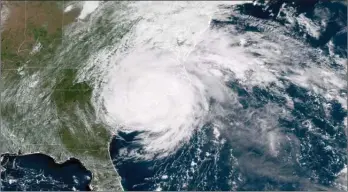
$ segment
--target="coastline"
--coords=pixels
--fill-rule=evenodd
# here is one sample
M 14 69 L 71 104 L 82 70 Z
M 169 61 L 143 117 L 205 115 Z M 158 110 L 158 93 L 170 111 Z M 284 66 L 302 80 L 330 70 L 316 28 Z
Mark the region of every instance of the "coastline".
M 12 151 L 8 151 L 0 154 L 0 157 L 7 154 L 10 154 L 18 156 L 24 156 L 29 155 L 42 154 L 49 157 L 54 160 L 55 164 L 63 164 L 70 159 L 75 159 L 79 161 L 84 168 L 91 172 L 92 176 L 89 187 L 92 191 L 106 191 L 110 190 L 114 191 L 124 191 L 124 190 L 119 179 L 119 175 L 117 173 L 115 166 L 113 166 L 111 157 L 109 152 L 109 161 L 102 161 L 94 159 L 89 158 L 85 156 L 78 157 L 78 156 L 72 154 L 68 155 L 64 150 L 64 155 L 53 154 L 48 151 L 42 150 L 29 152 L 26 150 L 24 150 L 20 153 Z M 108 150 L 110 145 L 110 141 L 108 144 Z M 3 168 L 1 165 L 0 167 L 2 170 Z M 0 162 L 3 160 L 0 158 Z M 112 137 L 110 140 L 111 141 Z
M 42 157 L 40 158 L 47 158 L 47 160 L 49 164 L 49 166 L 53 166 L 55 168 L 64 168 L 64 166 L 73 165 L 73 164 L 77 164 L 81 170 L 86 172 L 90 172 L 92 176 L 86 187 L 86 191 L 90 191 L 93 190 L 92 185 L 91 187 L 91 182 L 93 178 L 93 173 L 87 169 L 79 159 L 72 157 L 63 161 L 55 161 L 57 160 L 53 157 L 49 155 L 45 154 L 41 152 L 36 152 L 32 153 L 6 153 L 0 154 L 0 164 L 3 171 L 3 168 L 6 172 L 6 168 L 3 167 L 4 162 L 3 161 L 5 157 L 10 158 L 12 157 L 17 158 L 24 157 L 33 156 L 37 155 Z
M 1 123 L 1 134 L 0 136 L 5 138 L 3 141 L 5 145 L 0 148 L 0 155 L 11 154 L 23 156 L 28 155 L 42 154 L 48 156 L 53 159 L 55 163 L 62 164 L 72 158 L 77 159 L 82 165 L 93 174 L 89 186 L 93 190 L 121 190 L 119 177 L 112 163 L 110 154 L 106 154 L 109 158 L 102 159 L 82 153 L 80 154 L 73 154 L 63 143 L 57 134 L 55 138 L 40 138 L 37 140 L 30 136 L 15 133 L 14 137 L 9 137 L 13 130 L 2 122 Z M 28 1 L 25 6 L 19 2 L 13 2 L 14 6 L 10 4 L 12 2 L 1 2 L 1 15 L 5 15 L 5 17 L 1 17 L 1 36 L 10 42 L 10 50 L 17 54 L 17 49 L 19 45 L 24 43 L 26 49 L 19 55 L 26 59 L 31 59 L 31 58 L 41 54 L 39 51 L 36 55 L 31 55 L 25 51 L 35 43 L 34 38 L 28 33 L 24 17 L 30 20 L 34 18 L 35 23 L 35 27 L 39 27 L 43 24 L 50 23 L 50 19 L 63 19 L 61 23 L 55 23 L 60 26 L 48 26 L 48 31 L 49 35 L 53 30 L 59 30 L 66 25 L 78 21 L 78 17 L 83 8 L 82 7 L 83 2 L 71 3 L 63 3 L 63 6 L 56 4 L 46 4 L 42 2 L 43 6 L 40 7 L 38 2 L 34 3 Z M 36 21 L 38 10 L 50 8 L 56 11 L 49 17 L 44 17 L 44 15 L 40 15 L 40 20 Z M 1 67 L 11 68 L 15 67 L 12 61 L 18 57 L 7 59 L 2 57 L 2 60 L 7 63 Z M 69 5 L 74 4 L 73 8 L 68 11 L 64 10 L 64 6 L 71 6 Z M 11 22 L 13 19 L 21 22 L 12 25 Z M 27 10 L 28 17 L 25 17 L 22 10 Z M 4 69 L 5 73 L 13 73 L 8 69 Z M 109 149 L 109 143 L 105 143 L 104 147 Z M 28 35 L 23 37 L 23 30 Z M 8 35 L 15 31 L 14 35 Z M 43 141 L 48 139 L 48 141 L 40 142 L 40 140 Z M 47 144 L 50 142 L 54 144 Z M 59 15 L 55 16 L 54 13 Z M 21 130 L 16 130 L 17 132 Z

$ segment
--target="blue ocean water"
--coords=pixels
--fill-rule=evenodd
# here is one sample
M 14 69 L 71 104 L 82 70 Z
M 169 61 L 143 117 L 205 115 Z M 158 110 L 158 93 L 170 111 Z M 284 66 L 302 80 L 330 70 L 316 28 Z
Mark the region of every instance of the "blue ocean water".
M 55 162 L 53 158 L 44 154 L 38 153 L 36 154 L 21 155 L 9 154 L 5 154 L 1 155 L 2 160 L 1 165 L 4 169 L 1 173 L 1 191 L 21 191 L 25 190 L 30 191 L 38 191 L 42 190 L 55 191 L 70 191 L 74 190 L 87 191 L 91 190 L 89 186 L 93 175 L 83 166 L 79 160 L 72 158 L 60 164 Z
M 127 133 L 119 132 L 110 144 L 110 153 L 116 168 L 122 179 L 122 185 L 127 190 L 284 190 L 305 190 L 309 188 L 313 189 L 322 190 L 321 186 L 331 186 L 337 175 L 347 161 L 346 155 L 347 141 L 344 129 L 344 119 L 348 114 L 337 100 L 328 101 L 320 95 L 315 95 L 305 88 L 293 84 L 284 80 L 285 89 L 270 86 L 265 88 L 254 86 L 251 91 L 247 91 L 238 81 L 231 81 L 225 85 L 238 94 L 239 101 L 242 105 L 242 109 L 236 109 L 236 114 L 240 114 L 259 109 L 268 104 L 285 107 L 285 95 L 289 96 L 295 104 L 291 112 L 292 119 L 282 118 L 277 119 L 284 134 L 295 135 L 300 141 L 300 153 L 296 153 L 295 144 L 290 142 L 284 149 L 286 153 L 278 157 L 272 157 L 266 154 L 262 145 L 255 143 L 247 138 L 237 136 L 246 134 L 242 131 L 252 131 L 253 122 L 246 122 L 242 125 L 222 134 L 221 138 L 217 141 L 212 129 L 212 125 L 208 123 L 194 133 L 190 141 L 172 155 L 161 159 L 142 161 L 126 158 L 118 152 L 122 149 L 136 149 L 141 153 L 142 147 L 136 143 L 136 137 L 140 132 Z M 17 155 L 3 154 L 1 164 L 5 169 L 1 174 L 1 190 L 90 190 L 89 185 L 92 178 L 91 172 L 85 169 L 77 159 L 71 159 L 61 164 L 56 164 L 51 157 L 43 154 Z M 311 0 L 281 0 L 257 5 L 247 4 L 236 6 L 241 14 L 250 15 L 263 20 L 272 20 L 285 25 L 287 20 L 274 15 L 282 14 L 279 8 L 287 1 L 287 6 L 296 8 L 298 14 L 303 13 L 314 21 L 325 19 L 329 20 L 328 24 L 318 39 L 312 37 L 304 31 L 295 26 L 292 31 L 311 45 L 328 53 L 327 42 L 333 40 L 335 54 L 347 58 L 347 30 L 343 30 L 347 22 L 347 7 L 339 2 Z M 223 21 L 213 20 L 212 27 L 223 27 L 227 25 L 234 25 L 244 22 L 232 17 L 230 21 Z M 256 26 L 240 25 L 240 31 L 261 31 Z M 300 123 L 306 120 L 315 126 L 317 132 L 308 132 L 308 124 Z M 325 115 L 323 103 L 331 103 L 330 116 Z M 230 123 L 237 123 L 240 117 L 235 115 L 224 119 Z M 328 14 L 316 15 L 314 10 L 322 10 Z M 318 186 L 310 186 L 304 178 L 311 182 L 318 184 Z M 290 172 L 295 177 L 287 178 L 278 176 L 288 176 Z M 330 139 L 323 140 L 322 135 L 327 135 Z M 332 67 L 340 67 L 334 61 Z M 347 90 L 341 90 L 341 94 L 347 94 Z M 329 145 L 332 150 L 326 150 Z M 264 163 L 265 171 L 261 168 Z M 242 130 L 249 127 L 251 130 Z M 278 88 L 277 92 L 271 91 Z M 275 170 L 270 170 L 273 166 Z
M 238 138 L 238 128 L 228 130 L 235 136 L 230 140 L 227 132 L 225 137 L 218 142 L 214 138 L 213 128 L 209 123 L 197 130 L 189 142 L 172 155 L 164 158 L 141 161 L 129 158 L 124 150 L 136 150 L 141 152 L 142 148 L 136 141 L 137 132 L 129 133 L 119 132 L 117 137 L 113 139 L 110 145 L 110 152 L 118 172 L 122 178 L 122 185 L 126 190 L 135 191 L 160 189 L 165 191 L 190 190 L 225 190 L 283 190 L 287 191 L 298 190 L 308 190 L 309 187 L 316 190 L 323 190 L 322 186 L 330 186 L 344 165 L 347 160 L 346 155 L 347 141 L 343 126 L 343 118 L 347 113 L 336 100 L 330 101 L 333 105 L 330 118 L 325 117 L 321 107 L 320 99 L 314 96 L 309 95 L 306 89 L 290 84 L 285 92 L 292 97 L 298 99 L 292 112 L 292 120 L 279 118 L 279 123 L 284 134 L 295 135 L 301 143 L 300 153 L 295 153 L 294 142 L 285 147 L 285 152 L 282 156 L 274 157 L 265 154 L 264 149 L 251 141 L 246 141 L 245 134 L 239 133 L 243 136 Z M 284 98 L 269 91 L 255 86 L 251 94 L 247 92 L 235 82 L 231 82 L 229 86 L 238 92 L 240 101 L 245 109 L 258 108 L 271 102 L 284 105 Z M 297 177 L 288 180 L 279 178 L 283 175 L 268 175 L 268 170 L 271 166 L 284 172 L 290 172 Z M 321 132 L 309 132 L 305 124 L 300 124 L 305 119 L 310 120 Z M 304 182 L 304 178 L 310 181 L 316 180 L 317 186 L 308 186 L 308 183 Z M 260 169 L 258 164 L 265 163 L 265 170 L 259 172 L 252 169 Z M 323 140 L 321 135 L 330 135 L 331 139 Z M 234 116 L 229 120 L 238 122 L 238 117 Z M 332 150 L 327 150 L 327 146 L 331 146 Z M 123 150 L 121 155 L 119 150 Z
M 271 85 L 265 88 L 254 86 L 251 91 L 246 89 L 237 81 L 232 81 L 225 85 L 238 94 L 239 101 L 242 105 L 241 109 L 233 109 L 237 115 L 228 117 L 224 121 L 235 124 L 217 140 L 214 135 L 212 127 L 209 123 L 197 130 L 189 142 L 173 154 L 165 158 L 145 160 L 131 159 L 125 151 L 135 150 L 141 153 L 143 147 L 135 141 L 140 132 L 125 133 L 120 131 L 110 144 L 110 153 L 116 168 L 122 179 L 122 185 L 127 190 L 169 190 L 173 191 L 182 190 L 196 190 L 200 191 L 209 190 L 287 190 L 326 190 L 332 186 L 338 174 L 347 162 L 347 140 L 344 122 L 347 112 L 336 99 L 326 100 L 324 97 L 283 79 L 284 89 Z M 272 1 L 255 4 L 250 3 L 236 6 L 240 14 L 249 15 L 264 20 L 272 20 L 284 25 L 288 22 L 282 16 L 281 8 L 294 8 L 297 16 L 303 14 L 315 22 L 319 22 L 324 19 L 329 21 L 326 27 L 318 38 L 314 38 L 298 26 L 292 27 L 292 34 L 329 55 L 328 42 L 332 40 L 334 48 L 334 53 L 347 58 L 347 7 L 340 2 L 312 0 L 308 1 L 284 0 L 282 1 Z M 240 117 L 248 111 L 256 111 L 269 104 L 289 110 L 292 118 L 282 118 L 276 119 L 283 134 L 297 138 L 298 143 L 291 139 L 285 147 L 282 154 L 276 157 L 266 154 L 264 146 L 247 138 L 247 132 L 252 131 L 253 122 L 239 121 Z M 231 25 L 237 25 L 241 31 L 264 32 L 256 26 L 250 26 L 231 14 L 229 21 L 212 20 L 212 28 L 221 28 Z M 286 96 L 293 101 L 294 107 L 290 109 L 286 105 Z M 328 102 L 331 106 L 329 116 L 325 114 L 324 107 Z M 340 66 L 333 60 L 331 66 L 334 69 Z M 309 131 L 309 124 L 317 131 Z M 347 90 L 340 90 L 342 95 L 347 94 Z M 327 14 L 316 14 L 321 11 Z M 235 126 L 243 122 L 240 127 Z

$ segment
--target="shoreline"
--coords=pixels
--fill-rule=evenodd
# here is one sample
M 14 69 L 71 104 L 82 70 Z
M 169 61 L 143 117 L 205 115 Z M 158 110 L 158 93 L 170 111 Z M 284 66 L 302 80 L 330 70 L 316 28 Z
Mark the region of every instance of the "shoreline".
M 112 142 L 112 140 L 115 135 L 112 135 L 112 137 L 110 137 L 110 139 L 108 143 L 108 147 L 109 155 L 108 153 L 109 159 L 112 165 L 113 165 L 113 162 L 110 151 L 110 147 Z M 123 192 L 124 191 L 125 191 L 122 185 L 121 180 L 120 179 L 118 184 Z M 114 170 L 117 174 L 118 172 L 116 168 L 116 166 L 113 166 Z M 121 178 L 121 176 L 117 176 L 120 178 Z
M 92 190 L 118 190 L 123 189 L 118 178 L 119 177 L 112 163 L 110 153 L 108 154 L 107 159 L 100 159 L 82 153 L 80 154 L 73 154 L 69 149 L 64 146 L 61 140 L 56 141 L 59 146 L 47 146 L 41 145 L 35 146 L 30 144 L 30 139 L 25 141 L 20 145 L 2 148 L 0 155 L 13 154 L 11 155 L 22 156 L 40 154 L 47 156 L 53 159 L 54 163 L 59 164 L 63 164 L 73 158 L 78 160 L 82 166 L 92 173 L 92 177 L 89 186 Z M 21 35 L 23 30 L 27 29 L 25 21 L 33 20 L 38 27 L 50 21 L 60 17 L 63 19 L 62 23 L 57 23 L 58 27 L 63 27 L 77 21 L 81 11 L 82 11 L 84 2 L 79 2 L 63 3 L 63 10 L 59 11 L 60 6 L 55 7 L 55 5 L 42 2 L 42 7 L 38 6 L 38 3 L 27 2 L 27 4 L 24 8 L 24 1 L 21 5 L 20 2 L 0 2 L 1 12 L 1 26 L 0 28 L 1 36 L 14 42 L 12 47 L 15 52 L 17 49 L 17 40 L 20 44 L 22 36 L 10 36 L 4 33 L 8 29 L 20 31 Z M 55 16 L 45 17 L 40 16 L 41 20 L 36 20 L 37 14 L 41 10 L 47 8 L 55 10 Z M 16 19 L 23 23 L 11 26 L 11 21 Z M 27 10 L 28 17 L 23 17 L 23 12 L 17 10 Z M 71 10 L 68 11 L 64 10 L 66 6 L 73 5 Z M 53 28 L 49 28 L 48 31 L 56 30 L 57 26 L 48 26 Z M 109 149 L 110 141 L 103 145 Z M 32 57 L 29 54 L 25 57 Z
M 8 153 L 8 152 L 0 154 L 0 166 L 2 170 L 5 169 L 2 164 L 5 156 L 18 158 L 16 157 L 22 157 L 34 155 L 38 155 L 43 156 L 49 159 L 47 160 L 53 163 L 55 167 L 59 167 L 61 168 L 71 163 L 77 163 L 80 168 L 84 171 L 87 171 L 91 173 L 91 178 L 89 182 L 88 181 L 87 189 L 91 191 L 93 191 L 93 186 L 91 185 L 93 178 L 93 172 L 87 169 L 85 165 L 78 159 L 73 157 L 71 157 L 64 161 L 60 161 L 55 158 L 52 156 L 41 152 L 25 153 Z
M 88 186 L 91 190 L 92 191 L 98 191 L 101 189 L 105 188 L 99 184 L 100 182 L 95 177 L 97 173 L 88 165 L 82 160 L 79 158 L 75 156 L 70 156 L 67 158 L 62 157 L 60 158 L 50 153 L 46 153 L 41 151 L 29 152 L 20 152 L 22 153 L 16 152 L 12 152 L 6 151 L 8 152 L 1 153 L 0 156 L 0 164 L 3 160 L 3 156 L 6 155 L 24 156 L 33 155 L 44 155 L 52 159 L 55 164 L 59 165 L 63 165 L 72 159 L 76 159 L 81 165 L 84 168 L 88 171 L 91 172 L 92 177 Z M 110 153 L 108 154 L 109 158 L 109 161 L 114 169 L 109 169 L 113 172 L 119 177 L 114 179 L 118 180 L 115 186 L 117 186 L 123 191 L 125 190 L 124 189 L 119 178 L 121 177 L 117 174 L 116 168 L 113 164 L 112 159 Z M 112 138 L 111 136 L 110 139 L 108 143 L 108 151 L 110 148 L 110 146 Z M 0 165 L 1 170 L 2 172 L 3 166 Z M 115 189 L 105 189 L 108 190 L 115 190 Z M 117 191 L 118 189 L 116 188 Z

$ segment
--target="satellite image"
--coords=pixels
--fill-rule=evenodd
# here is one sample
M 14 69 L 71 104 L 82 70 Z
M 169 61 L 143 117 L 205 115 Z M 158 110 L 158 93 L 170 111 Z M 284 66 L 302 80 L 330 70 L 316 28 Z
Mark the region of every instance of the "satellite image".
M 0 1 L 1 10 L 0 35 L 1 39 L 0 154 L 0 191 L 228 191 L 347 191 L 347 87 L 347 1 L 330 0 L 257 0 L 232 1 Z

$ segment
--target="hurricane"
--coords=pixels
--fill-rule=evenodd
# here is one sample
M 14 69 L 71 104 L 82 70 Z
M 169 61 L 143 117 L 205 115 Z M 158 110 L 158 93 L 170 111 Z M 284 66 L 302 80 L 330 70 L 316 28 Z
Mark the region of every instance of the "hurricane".
M 186 12 L 163 19 L 172 11 L 179 8 L 181 3 L 175 3 L 177 8 L 166 10 L 168 6 L 162 2 L 155 6 L 159 13 L 155 12 L 137 23 L 129 37 L 132 40 L 125 42 L 130 45 L 123 53 L 111 55 L 108 59 L 101 61 L 107 63 L 108 68 L 103 80 L 100 90 L 95 90 L 101 94 L 96 98 L 97 108 L 101 109 L 100 113 L 104 121 L 110 126 L 114 127 L 113 131 L 122 131 L 129 132 L 136 131 L 141 133 L 138 141 L 144 148 L 143 158 L 149 158 L 155 155 L 164 156 L 171 152 L 189 139 L 195 129 L 200 127 L 218 113 L 218 109 L 222 107 L 228 100 L 233 101 L 233 96 L 227 90 L 224 84 L 224 70 L 228 70 L 220 63 L 215 63 L 207 58 L 202 58 L 198 55 L 200 51 L 208 51 L 206 47 L 202 47 L 197 53 L 196 48 L 207 37 L 211 19 L 212 7 L 202 6 L 201 10 L 197 10 L 198 2 L 190 4 L 193 13 Z M 153 3 L 143 2 L 139 5 L 133 5 L 132 8 L 142 12 L 153 8 Z M 185 22 L 185 18 L 190 15 L 194 16 L 200 22 Z M 217 60 L 222 62 L 227 58 L 221 58 L 217 55 Z
M 2 81 L 0 125 L 0 166 L 1 174 L 0 191 L 23 190 L 170 191 L 347 191 L 347 28 L 347 3 L 343 1 L 305 0 L 252 0 L 248 1 L 46 1 L 0 2 L 1 11 L 1 77 Z
M 146 52 L 133 54 L 121 61 L 119 65 L 110 71 L 110 78 L 101 93 L 104 107 L 105 119 L 108 124 L 113 125 L 119 130 L 126 131 L 137 131 L 142 132 L 140 142 L 145 148 L 146 153 L 160 153 L 164 155 L 180 144 L 180 142 L 188 139 L 195 128 L 201 126 L 204 118 L 209 110 L 208 99 L 208 94 L 204 84 L 200 80 L 199 78 L 185 71 L 185 75 L 182 68 L 173 58 L 172 64 L 170 56 L 159 52 L 159 56 L 153 55 L 154 59 L 150 57 L 153 52 Z
M 325 26 L 330 26 L 329 14 L 324 7 L 316 7 L 312 14 L 315 20 L 304 14 L 298 14 L 294 8 L 283 3 L 278 13 L 267 12 L 272 16 L 258 15 L 251 10 L 259 5 L 244 1 L 218 2 L 140 2 L 105 2 L 93 5 L 94 12 L 68 28 L 67 35 L 71 41 L 67 46 L 67 52 L 76 50 L 88 58 L 80 63 L 75 83 L 86 82 L 92 87 L 91 101 L 97 122 L 102 124 L 113 136 L 110 146 L 110 154 L 117 172 L 122 179 L 122 186 L 128 190 L 313 190 L 322 190 L 334 185 L 338 176 L 345 166 L 346 126 L 343 113 L 346 109 L 346 86 L 345 79 L 347 67 L 344 63 L 346 56 L 334 44 L 336 40 L 331 40 L 324 46 L 319 46 Z M 129 170 L 137 170 L 136 176 Z
M 93 60 L 90 65 L 97 65 L 100 71 L 100 86 L 95 91 L 94 102 L 100 116 L 114 131 L 140 132 L 138 142 L 145 147 L 144 153 L 150 155 L 159 154 L 163 156 L 172 151 L 190 138 L 193 131 L 217 116 L 222 115 L 222 110 L 231 106 L 237 96 L 227 90 L 226 83 L 233 78 L 237 78 L 242 84 L 247 86 L 258 85 L 263 86 L 274 83 L 281 87 L 280 76 L 302 86 L 308 86 L 312 82 L 313 89 L 320 92 L 322 86 L 336 85 L 338 89 L 344 88 L 345 84 L 339 82 L 338 76 L 343 77 L 343 73 L 335 74 L 327 69 L 328 58 L 321 57 L 317 50 L 309 48 L 299 40 L 293 39 L 284 34 L 285 29 L 277 26 L 268 33 L 260 34 L 253 32 L 247 32 L 239 33 L 238 27 L 232 26 L 220 29 L 219 24 L 225 19 L 221 15 L 228 11 L 229 4 L 218 2 L 175 2 L 171 3 L 163 2 L 137 2 L 130 4 L 128 8 L 131 13 L 127 19 L 135 23 L 121 43 L 110 48 L 100 51 L 92 56 Z M 305 69 L 298 65 L 302 61 L 309 63 L 321 63 L 315 66 L 309 64 Z M 327 79 L 323 84 L 315 84 L 317 75 Z M 333 92 L 331 97 L 337 97 L 337 93 Z M 251 17 L 244 22 L 253 22 Z M 293 63 L 287 63 L 289 59 L 293 59 Z M 261 59 L 256 55 L 265 55 Z M 263 30 L 268 30 L 266 24 Z M 237 4 L 242 2 L 231 2 Z

